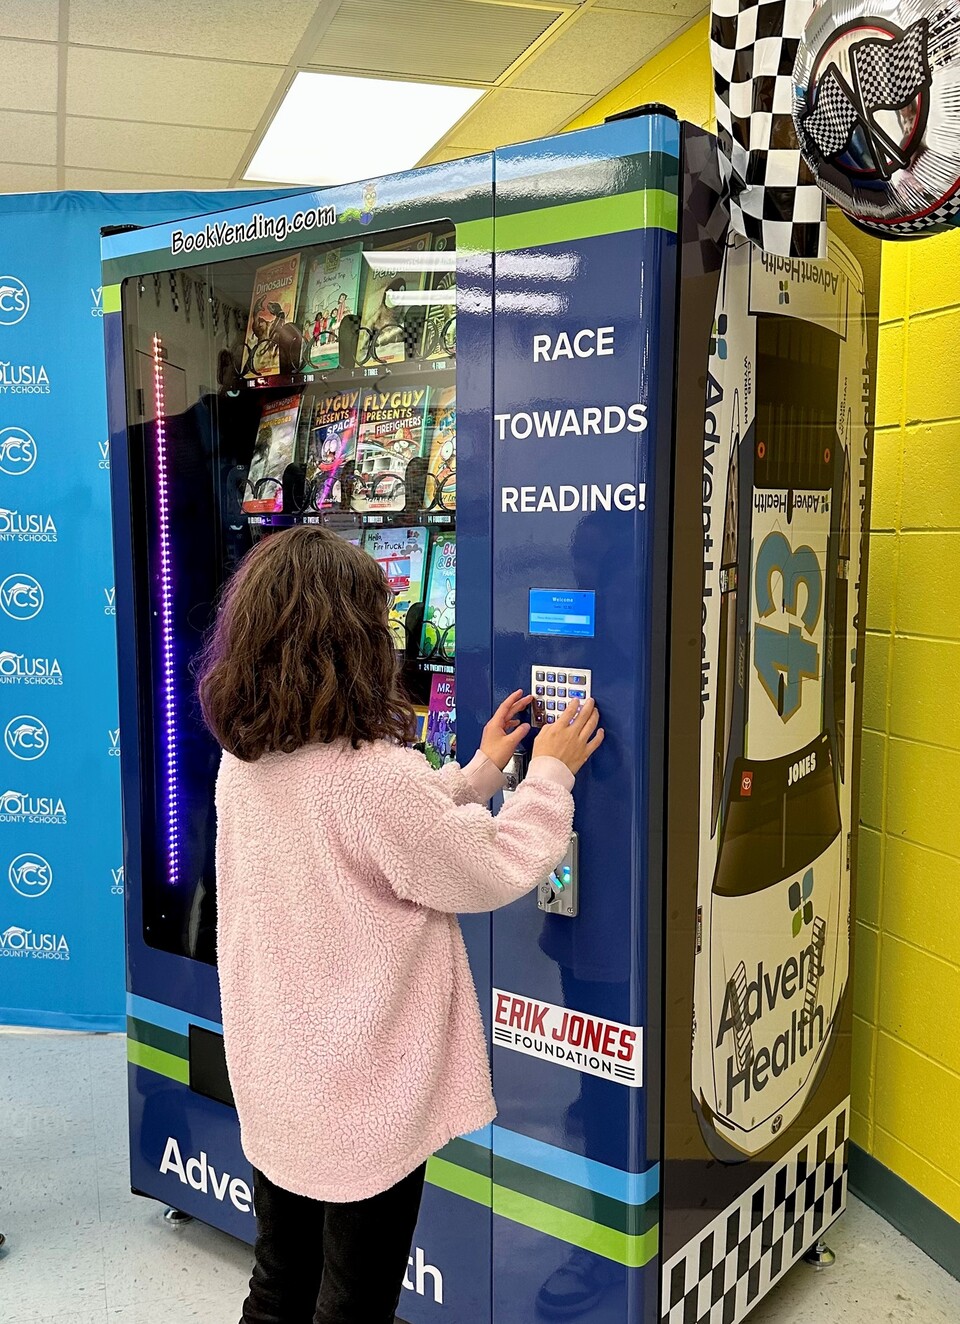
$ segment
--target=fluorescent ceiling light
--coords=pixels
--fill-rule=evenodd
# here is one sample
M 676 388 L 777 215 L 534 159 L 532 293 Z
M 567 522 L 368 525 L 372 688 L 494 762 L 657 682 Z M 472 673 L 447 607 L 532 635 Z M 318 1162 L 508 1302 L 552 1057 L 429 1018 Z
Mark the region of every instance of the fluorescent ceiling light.
M 362 257 L 374 273 L 381 274 L 406 271 L 422 272 L 427 271 L 452 271 L 456 269 L 456 255 L 454 250 L 446 250 L 438 252 L 396 251 L 380 251 L 370 250 L 363 252 Z
M 465 87 L 298 72 L 245 173 L 245 180 L 311 185 L 338 184 L 404 170 L 414 166 L 483 95 L 483 90 Z

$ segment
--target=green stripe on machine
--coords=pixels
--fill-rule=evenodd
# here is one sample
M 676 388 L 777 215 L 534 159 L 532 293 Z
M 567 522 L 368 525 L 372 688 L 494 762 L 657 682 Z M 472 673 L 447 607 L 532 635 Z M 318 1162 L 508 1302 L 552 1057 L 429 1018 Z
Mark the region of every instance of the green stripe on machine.
M 634 1206 L 539 1171 L 502 1158 L 494 1154 L 493 1175 L 496 1186 L 530 1198 L 540 1204 L 575 1215 L 584 1220 L 630 1237 L 642 1236 L 657 1225 L 659 1217 L 659 1196 L 642 1206 Z
M 642 1235 L 631 1236 L 495 1184 L 493 1200 L 493 1212 L 509 1220 L 630 1267 L 642 1267 L 656 1256 L 659 1243 L 658 1228 L 654 1227 Z
M 652 188 L 508 215 L 497 215 L 494 228 L 494 250 L 500 252 L 536 247 L 633 230 L 657 228 L 675 232 L 678 224 L 678 200 L 675 193 Z
M 164 1076 L 183 1084 L 189 1084 L 189 1063 L 183 1059 L 128 1037 L 127 1044 L 127 1056 L 130 1063 Z
M 187 1061 L 189 1056 L 189 1042 L 187 1036 L 175 1032 L 149 1023 L 134 1017 L 127 1016 L 127 1033 L 129 1038 L 143 1045 L 157 1049 L 168 1055 Z
M 102 293 L 102 300 L 101 305 L 104 315 L 121 311 L 121 287 L 118 283 L 103 286 Z

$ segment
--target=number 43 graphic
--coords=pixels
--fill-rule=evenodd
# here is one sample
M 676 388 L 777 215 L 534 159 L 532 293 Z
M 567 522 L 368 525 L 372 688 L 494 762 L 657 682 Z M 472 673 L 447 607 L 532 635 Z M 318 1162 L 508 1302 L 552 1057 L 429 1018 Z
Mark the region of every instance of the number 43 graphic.
M 815 553 L 808 545 L 793 550 L 782 532 L 773 532 L 766 537 L 757 554 L 755 575 L 757 611 L 761 617 L 769 617 L 777 608 L 773 593 L 775 579 L 782 581 L 782 611 L 791 616 L 798 617 L 802 625 L 792 622 L 786 631 L 762 624 L 756 625 L 754 643 L 754 664 L 761 682 L 782 720 L 787 721 L 800 709 L 802 680 L 819 677 L 819 653 L 816 643 L 803 634 L 813 634 L 820 617 L 823 595 L 822 573 Z M 801 585 L 805 591 L 804 607 L 798 610 Z

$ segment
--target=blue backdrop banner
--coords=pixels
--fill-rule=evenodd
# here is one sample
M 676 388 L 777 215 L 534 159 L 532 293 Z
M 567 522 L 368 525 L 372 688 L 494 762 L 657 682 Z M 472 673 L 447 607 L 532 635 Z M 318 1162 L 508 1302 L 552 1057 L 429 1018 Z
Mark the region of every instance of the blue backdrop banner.
M 277 196 L 274 191 L 138 194 L 58 193 L 0 196 L 0 762 L 0 1023 L 95 1030 L 120 1030 L 124 1022 L 123 896 L 114 599 L 100 269 L 100 228 L 113 225 L 147 225 Z

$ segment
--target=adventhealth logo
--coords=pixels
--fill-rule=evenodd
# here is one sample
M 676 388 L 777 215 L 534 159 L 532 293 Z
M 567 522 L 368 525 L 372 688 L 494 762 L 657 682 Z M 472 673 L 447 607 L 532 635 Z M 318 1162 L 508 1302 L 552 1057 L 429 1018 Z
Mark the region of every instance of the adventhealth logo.
M 38 364 L 29 364 L 0 361 L 0 394 L 50 394 L 50 382 L 45 366 Z
M 41 932 L 16 926 L 11 926 L 0 933 L 0 958 L 41 959 L 66 961 L 70 959 L 70 949 L 64 934 L 56 932 Z
M 11 789 L 0 793 L 0 823 L 28 823 L 38 825 L 66 825 L 67 817 L 63 800 L 59 797 L 39 795 L 35 796 L 28 793 Z
M 57 542 L 57 529 L 53 516 L 36 513 L 22 513 L 15 510 L 0 508 L 0 541 L 35 542 Z
M 62 670 L 58 659 L 46 657 L 33 657 L 7 650 L 0 652 L 0 684 L 52 685 L 59 686 L 63 683 Z
M 41 758 L 46 752 L 49 745 L 49 733 L 43 722 L 33 716 L 21 715 L 10 720 L 4 731 L 4 742 L 8 752 L 21 761 L 31 761 Z
M 426 1263 L 425 1255 L 422 1249 L 414 1247 L 414 1253 L 408 1259 L 408 1268 L 403 1281 L 403 1288 L 420 1296 L 427 1296 L 426 1279 L 431 1278 L 431 1290 L 435 1304 L 443 1306 L 443 1276 L 437 1268 Z
M 17 856 L 11 862 L 8 869 L 8 879 L 13 890 L 23 897 L 34 898 L 42 896 L 50 889 L 53 879 L 52 868 L 45 858 L 31 851 Z
M 17 276 L 0 276 L 0 325 L 13 326 L 23 320 L 29 310 L 30 298 L 27 287 Z
M 0 607 L 6 615 L 15 620 L 25 621 L 36 617 L 42 609 L 44 602 L 44 594 L 39 581 L 29 574 L 10 574 L 0 584 Z
M 36 462 L 38 453 L 36 441 L 30 433 L 20 427 L 10 427 L 0 431 L 0 472 L 10 476 L 20 476 L 30 471 Z

